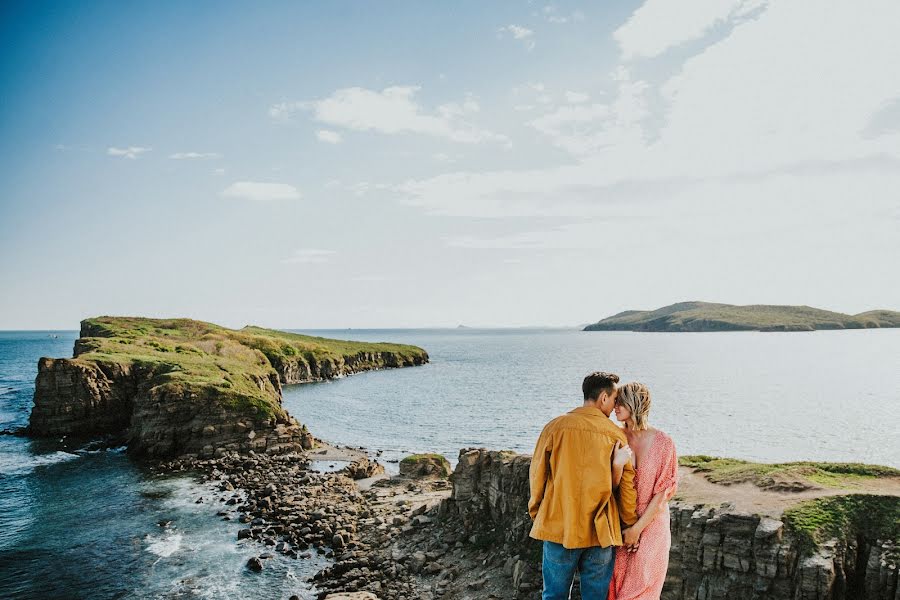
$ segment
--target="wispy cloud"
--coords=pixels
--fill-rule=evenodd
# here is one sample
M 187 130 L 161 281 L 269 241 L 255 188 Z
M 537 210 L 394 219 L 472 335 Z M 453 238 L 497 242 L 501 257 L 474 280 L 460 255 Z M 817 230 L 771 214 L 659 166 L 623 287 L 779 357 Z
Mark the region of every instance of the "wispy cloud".
M 205 152 L 207 153 L 193 152 L 178 152 L 176 153 L 170 154 L 168 158 L 176 160 L 205 159 L 212 159 L 221 158 L 221 154 L 217 153 L 213 153 Z
M 283 183 L 257 182 L 248 181 L 241 181 L 233 183 L 222 191 L 222 195 L 226 197 L 239 198 L 256 201 L 293 200 L 298 199 L 302 196 L 298 189 L 291 185 Z
M 315 121 L 351 130 L 362 131 L 371 131 L 387 134 L 413 133 L 439 137 L 462 143 L 501 142 L 508 143 L 508 137 L 477 127 L 465 119 L 479 110 L 478 102 L 472 96 L 468 96 L 461 102 L 452 102 L 439 105 L 433 112 L 428 111 L 415 102 L 415 98 L 420 86 L 392 86 L 379 91 L 356 87 L 337 90 L 328 97 L 317 100 L 276 104 L 270 107 L 269 113 L 272 118 L 281 120 L 290 119 L 300 111 L 311 111 Z
M 292 255 L 282 260 L 282 264 L 322 264 L 328 262 L 336 252 L 332 250 L 306 248 L 294 250 Z
M 590 96 L 586 93 L 571 91 L 566 91 L 565 94 L 566 101 L 572 104 L 578 104 L 586 102 L 590 99 Z
M 123 157 L 130 159 L 136 159 L 141 155 L 152 150 L 152 148 L 146 147 L 130 146 L 125 148 L 113 147 L 109 147 L 107 150 L 107 154 L 111 156 Z
M 696 0 L 686 4 L 671 2 L 667 0 L 648 0 L 612 35 L 619 44 L 624 59 L 649 58 L 657 56 L 672 48 L 693 40 L 701 38 L 716 26 L 731 20 L 739 20 L 762 10 L 768 4 L 768 0 Z
M 522 41 L 528 50 L 533 50 L 535 46 L 534 31 L 522 26 L 514 24 L 511 24 L 498 28 L 497 32 L 498 37 L 502 38 L 509 34 L 515 40 Z
M 536 16 L 543 16 L 548 22 L 556 24 L 563 24 L 583 21 L 585 17 L 584 13 L 579 10 L 574 11 L 568 14 L 562 14 L 555 5 L 547 5 L 538 13 L 532 13 Z
M 338 144 L 342 142 L 342 137 L 340 133 L 331 130 L 327 130 L 323 129 L 316 132 L 316 136 L 318 140 L 324 142 L 332 144 Z

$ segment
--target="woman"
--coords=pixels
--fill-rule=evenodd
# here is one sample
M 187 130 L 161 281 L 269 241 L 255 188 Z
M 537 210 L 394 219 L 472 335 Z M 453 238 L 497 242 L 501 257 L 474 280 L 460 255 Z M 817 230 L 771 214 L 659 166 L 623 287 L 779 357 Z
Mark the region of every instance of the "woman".
M 659 600 L 665 579 L 671 540 L 669 521 L 668 500 L 674 495 L 677 485 L 677 459 L 674 443 L 667 434 L 648 425 L 648 418 L 651 402 L 649 389 L 644 385 L 634 381 L 619 388 L 614 409 L 617 420 L 624 424 L 624 430 L 634 459 L 638 521 L 623 532 L 624 546 L 617 548 L 613 577 L 610 588 L 609 600 Z

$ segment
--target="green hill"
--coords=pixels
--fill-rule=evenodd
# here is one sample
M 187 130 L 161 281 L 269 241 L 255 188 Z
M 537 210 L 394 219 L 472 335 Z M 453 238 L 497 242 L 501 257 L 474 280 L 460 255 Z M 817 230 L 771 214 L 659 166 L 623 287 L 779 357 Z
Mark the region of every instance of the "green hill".
M 741 306 L 693 301 L 679 303 L 649 311 L 630 310 L 617 314 L 585 327 L 585 331 L 699 332 L 710 331 L 808 331 L 834 329 L 890 328 L 900 327 L 900 311 L 877 310 L 851 315 L 804 306 L 760 305 Z
M 82 320 L 80 337 L 75 343 L 73 358 L 40 358 L 28 433 L 42 437 L 125 435 L 130 451 L 152 456 L 203 455 L 229 451 L 280 451 L 304 443 L 310 446 L 309 435 L 282 407 L 282 385 L 327 380 L 363 371 L 427 364 L 428 354 L 416 346 L 336 340 L 253 327 L 233 330 L 210 323 L 186 319 L 154 319 L 134 317 L 101 317 Z

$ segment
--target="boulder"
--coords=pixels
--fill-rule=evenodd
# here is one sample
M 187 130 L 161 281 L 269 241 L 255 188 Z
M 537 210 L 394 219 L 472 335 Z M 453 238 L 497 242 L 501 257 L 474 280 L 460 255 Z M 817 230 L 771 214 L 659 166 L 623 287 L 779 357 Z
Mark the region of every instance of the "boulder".
M 437 478 L 444 479 L 450 476 L 451 468 L 449 461 L 440 454 L 430 453 L 428 454 L 417 454 L 405 457 L 400 464 L 400 475 L 405 477 L 416 478 Z

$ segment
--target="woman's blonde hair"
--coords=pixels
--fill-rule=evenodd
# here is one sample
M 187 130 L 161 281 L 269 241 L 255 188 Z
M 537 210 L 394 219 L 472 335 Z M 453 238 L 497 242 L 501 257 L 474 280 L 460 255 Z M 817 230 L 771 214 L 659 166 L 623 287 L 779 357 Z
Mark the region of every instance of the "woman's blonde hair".
M 630 411 L 635 430 L 645 430 L 648 426 L 648 418 L 651 405 L 651 395 L 647 386 L 641 383 L 636 382 L 632 382 L 619 387 L 617 392 L 616 403 L 625 407 Z

